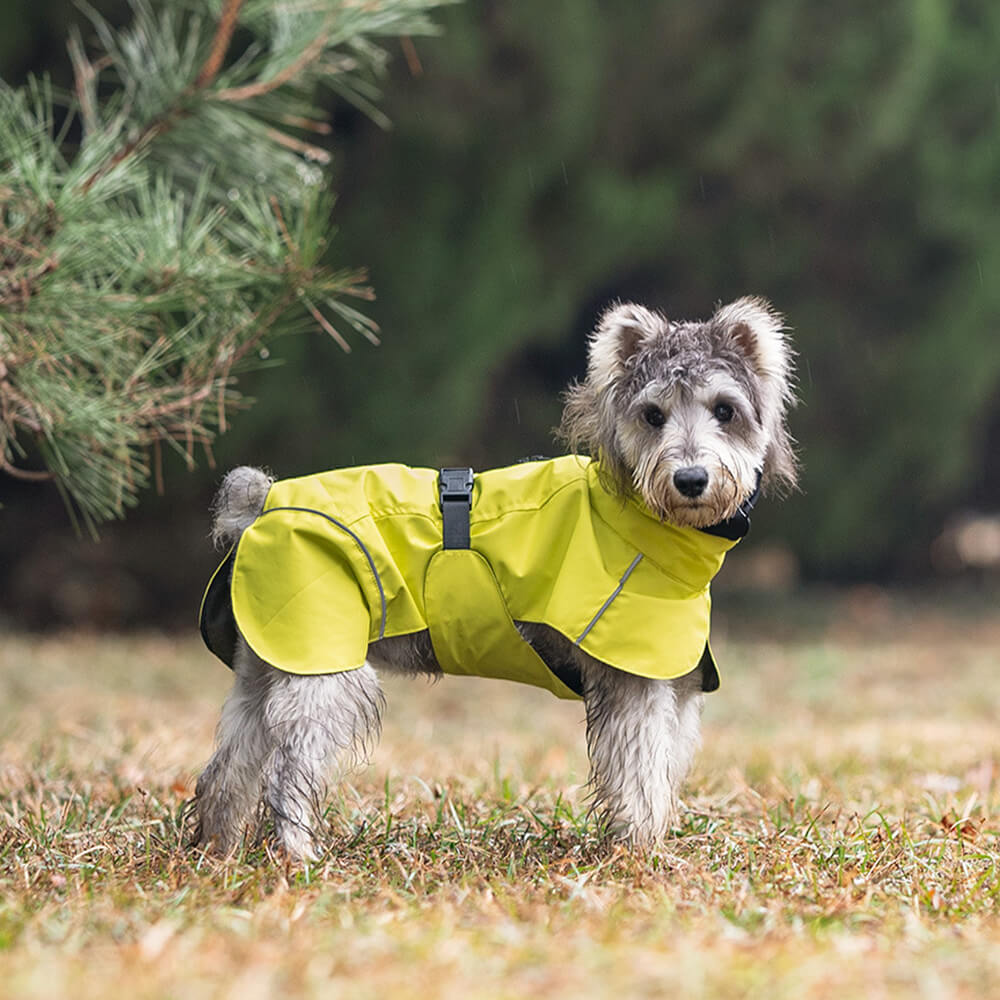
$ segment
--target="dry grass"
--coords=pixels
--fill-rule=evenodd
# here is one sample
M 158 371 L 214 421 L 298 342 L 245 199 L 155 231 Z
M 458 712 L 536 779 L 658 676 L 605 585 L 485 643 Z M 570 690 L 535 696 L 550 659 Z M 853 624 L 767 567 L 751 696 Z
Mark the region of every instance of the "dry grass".
M 308 870 L 288 870 L 259 847 L 221 864 L 185 847 L 180 818 L 197 768 L 204 761 L 229 675 L 194 643 L 138 639 L 0 637 L 0 720 L 5 736 L 0 762 L 0 995 L 22 997 L 384 997 L 656 996 L 680 992 L 703 997 L 979 997 L 991 994 L 1000 971 L 1000 772 L 996 706 L 1000 698 L 1000 618 L 959 621 L 882 609 L 868 601 L 843 604 L 825 623 L 777 641 L 743 635 L 720 643 L 725 687 L 709 699 L 704 750 L 691 783 L 681 829 L 660 855 L 642 858 L 600 845 L 587 821 L 581 708 L 510 684 L 452 680 L 437 686 L 391 684 L 384 739 L 371 767 L 351 777 L 330 807 L 329 854 Z

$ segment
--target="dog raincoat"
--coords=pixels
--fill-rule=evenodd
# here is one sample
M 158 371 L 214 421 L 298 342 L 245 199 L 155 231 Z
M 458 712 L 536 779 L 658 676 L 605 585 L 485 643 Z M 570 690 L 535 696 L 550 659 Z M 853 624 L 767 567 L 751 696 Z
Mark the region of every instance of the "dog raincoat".
M 247 528 L 211 580 L 201 607 L 201 630 L 209 649 L 232 666 L 237 628 L 258 656 L 278 669 L 297 674 L 340 672 L 360 667 L 373 640 L 428 630 L 437 660 L 445 673 L 503 678 L 537 685 L 567 699 L 581 696 L 578 672 L 571 665 L 545 664 L 515 628 L 515 621 L 547 624 L 598 660 L 647 678 L 675 678 L 702 665 L 704 690 L 718 688 L 718 675 L 709 648 L 710 582 L 742 532 L 711 533 L 661 522 L 638 501 L 615 498 L 601 486 L 594 463 L 574 455 L 479 473 L 472 486 L 467 548 L 444 548 L 437 471 L 390 464 L 344 469 L 273 483 L 260 516 Z

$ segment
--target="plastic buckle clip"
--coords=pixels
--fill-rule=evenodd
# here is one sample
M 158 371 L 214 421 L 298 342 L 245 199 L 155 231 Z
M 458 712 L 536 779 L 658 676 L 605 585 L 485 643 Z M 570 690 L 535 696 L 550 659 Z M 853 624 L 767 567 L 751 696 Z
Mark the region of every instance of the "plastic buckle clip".
M 470 548 L 470 536 L 469 517 L 471 506 L 474 473 L 471 468 L 441 468 L 439 475 L 439 491 L 443 522 L 443 549 Z

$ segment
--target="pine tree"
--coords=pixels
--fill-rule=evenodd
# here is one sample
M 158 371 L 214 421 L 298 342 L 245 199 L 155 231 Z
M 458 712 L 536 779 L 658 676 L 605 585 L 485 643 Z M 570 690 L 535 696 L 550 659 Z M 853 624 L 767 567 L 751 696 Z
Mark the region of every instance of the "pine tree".
M 349 351 L 348 330 L 377 342 L 377 327 L 351 303 L 372 297 L 363 271 L 328 266 L 332 199 L 327 187 L 328 151 L 319 144 L 330 129 L 315 100 L 323 86 L 377 117 L 375 82 L 389 55 L 378 40 L 431 33 L 430 10 L 449 0 L 190 0 L 184 5 L 132 0 L 133 23 L 120 31 L 89 10 L 97 51 L 89 50 L 79 32 L 69 38 L 75 92 L 60 95 L 43 79 L 17 90 L 0 83 L 0 469 L 11 476 L 54 481 L 75 518 L 88 528 L 125 512 L 152 476 L 160 479 L 163 446 L 177 450 L 190 465 L 242 403 L 236 384 L 238 374 L 265 359 L 276 336 L 320 329 Z

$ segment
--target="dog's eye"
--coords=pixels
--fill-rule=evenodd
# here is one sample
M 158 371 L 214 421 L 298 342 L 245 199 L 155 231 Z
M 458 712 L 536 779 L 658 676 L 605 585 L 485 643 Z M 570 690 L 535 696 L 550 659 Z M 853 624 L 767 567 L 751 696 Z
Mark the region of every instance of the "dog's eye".
M 718 422 L 723 424 L 728 423 L 732 420 L 735 414 L 734 408 L 730 404 L 723 402 L 717 402 L 713 409 L 713 415 Z
M 642 416 L 645 422 L 652 427 L 658 428 L 663 426 L 666 422 L 666 418 L 663 412 L 659 407 L 653 406 L 648 406 L 643 412 Z

